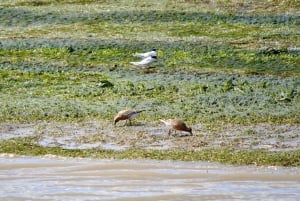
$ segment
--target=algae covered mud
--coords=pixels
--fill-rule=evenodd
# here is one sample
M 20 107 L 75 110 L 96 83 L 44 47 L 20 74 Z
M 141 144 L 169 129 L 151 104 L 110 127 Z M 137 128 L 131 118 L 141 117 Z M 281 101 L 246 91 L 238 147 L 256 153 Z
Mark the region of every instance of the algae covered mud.
M 295 201 L 299 199 L 300 195 L 299 189 L 300 185 L 300 168 L 257 167 L 250 167 L 244 166 L 240 167 L 223 165 L 211 163 L 170 161 L 140 160 L 98 160 L 55 158 L 48 156 L 41 158 L 17 157 L 7 157 L 0 156 L 0 199 L 4 201 L 15 200 L 21 201 L 30 200 L 50 200 L 54 201 L 75 200 L 146 200 L 150 201 L 163 200 L 213 200 L 217 201 L 230 200 L 282 200 Z
M 300 89 L 300 72 L 299 1 L 290 0 L 281 2 L 277 1 L 176 1 L 105 1 L 97 2 L 84 0 L 64 1 L 42 0 L 44 1 L 3 0 L 0 4 L 0 58 L 0 100 L 1 152 L 39 155 L 48 152 L 58 152 L 63 155 L 78 150 L 80 156 L 91 157 L 98 154 L 98 149 L 119 151 L 136 148 L 137 153 L 136 157 L 149 157 L 147 151 L 177 151 L 178 160 L 186 157 L 190 160 L 194 159 L 189 152 L 210 150 L 207 156 L 195 159 L 219 158 L 215 161 L 254 164 L 299 165 Z M 159 123 L 160 118 L 181 118 L 193 127 L 194 136 L 176 136 L 168 138 L 166 128 Z M 119 111 L 128 108 L 147 110 L 137 118 L 133 125 L 128 127 L 112 127 L 112 118 Z M 135 61 L 134 52 L 150 51 L 153 47 L 158 49 L 158 61 L 149 69 L 143 69 L 130 65 L 130 61 Z M 223 153 L 229 150 L 237 151 L 238 155 L 232 155 L 227 161 Z M 249 156 L 254 153 L 257 159 L 245 160 L 245 150 Z

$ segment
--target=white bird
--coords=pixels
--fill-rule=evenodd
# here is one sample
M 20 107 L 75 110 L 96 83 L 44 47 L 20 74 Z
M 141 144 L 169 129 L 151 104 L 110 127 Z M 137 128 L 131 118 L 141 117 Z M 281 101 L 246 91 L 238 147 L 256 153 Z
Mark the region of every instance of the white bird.
M 157 57 L 156 56 L 153 56 L 145 58 L 143 60 L 136 62 L 129 62 L 132 64 L 138 66 L 145 67 L 156 61 L 157 61 Z
M 157 56 L 157 49 L 152 49 L 152 51 L 144 53 L 135 53 L 134 55 L 135 57 L 144 58 L 142 59 L 153 56 Z

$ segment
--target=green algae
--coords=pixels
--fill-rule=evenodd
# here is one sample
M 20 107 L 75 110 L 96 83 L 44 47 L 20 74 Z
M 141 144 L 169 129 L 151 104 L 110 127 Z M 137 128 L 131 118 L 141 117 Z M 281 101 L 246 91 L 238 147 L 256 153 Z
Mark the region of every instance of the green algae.
M 118 110 L 131 107 L 145 109 L 156 112 L 156 116 L 163 118 L 171 116 L 184 118 L 192 122 L 202 122 L 214 124 L 218 122 L 249 124 L 263 122 L 283 124 L 299 124 L 299 90 L 298 79 L 257 76 L 232 76 L 228 79 L 226 75 L 205 75 L 201 77 L 190 75 L 168 75 L 168 79 L 163 75 L 154 74 L 124 73 L 121 78 L 119 73 L 109 72 L 104 73 L 92 72 L 30 72 L 22 72 L 18 70 L 0 70 L 1 82 L 0 89 L 2 93 L 1 107 L 3 108 L 0 116 L 2 121 L 12 120 L 27 121 L 46 119 L 59 120 L 73 120 L 92 117 L 105 120 L 111 119 Z M 144 120 L 151 121 L 153 115 L 145 113 Z M 103 83 L 109 83 L 109 87 L 104 87 Z

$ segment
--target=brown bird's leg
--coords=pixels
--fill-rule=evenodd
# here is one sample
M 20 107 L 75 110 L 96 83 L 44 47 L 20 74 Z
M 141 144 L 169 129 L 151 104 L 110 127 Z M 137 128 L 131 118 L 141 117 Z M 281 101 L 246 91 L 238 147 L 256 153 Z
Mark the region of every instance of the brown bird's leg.
M 169 129 L 168 134 L 169 137 L 171 134 L 171 129 Z

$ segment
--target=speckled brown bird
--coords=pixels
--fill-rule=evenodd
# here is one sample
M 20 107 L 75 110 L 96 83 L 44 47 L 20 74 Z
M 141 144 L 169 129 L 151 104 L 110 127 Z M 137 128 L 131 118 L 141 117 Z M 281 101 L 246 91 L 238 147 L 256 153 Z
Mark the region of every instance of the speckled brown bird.
M 165 119 L 167 120 L 160 119 L 161 123 L 162 122 L 169 127 L 170 127 L 168 133 L 168 135 L 171 135 L 172 128 L 176 133 L 176 129 L 178 131 L 182 131 L 190 133 L 192 135 L 193 135 L 192 130 L 192 128 L 187 126 L 182 120 L 174 119 Z
M 116 123 L 122 120 L 125 120 L 126 121 L 125 126 L 127 123 L 127 119 L 131 124 L 130 120 L 133 118 L 134 118 L 139 115 L 139 113 L 143 112 L 144 111 L 146 110 L 136 110 L 126 109 L 128 110 L 123 110 L 118 112 L 116 116 L 114 118 L 114 125 L 116 125 Z

